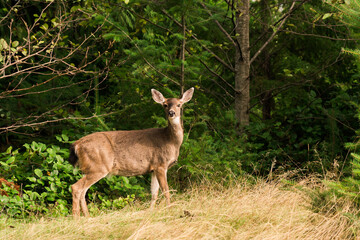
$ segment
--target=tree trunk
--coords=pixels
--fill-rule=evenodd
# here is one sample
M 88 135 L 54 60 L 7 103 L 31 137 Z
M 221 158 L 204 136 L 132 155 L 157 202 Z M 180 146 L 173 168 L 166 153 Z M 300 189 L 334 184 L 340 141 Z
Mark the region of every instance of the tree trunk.
M 250 4 L 249 0 L 237 0 L 235 8 L 235 31 L 238 47 L 236 47 L 235 58 L 235 113 L 237 129 L 241 129 L 241 126 L 245 126 L 249 124 L 249 117 L 250 95 L 250 60 L 249 37 L 249 10 Z

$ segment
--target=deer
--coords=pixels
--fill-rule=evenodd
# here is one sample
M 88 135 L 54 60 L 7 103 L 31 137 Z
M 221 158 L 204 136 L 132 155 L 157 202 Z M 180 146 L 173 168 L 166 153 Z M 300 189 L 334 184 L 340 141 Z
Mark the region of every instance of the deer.
M 160 188 L 165 197 L 166 205 L 170 205 L 170 197 L 169 188 L 167 180 L 167 170 L 177 162 L 181 145 L 184 137 L 181 115 L 183 104 L 191 100 L 195 88 L 190 88 L 183 94 L 181 98 L 166 98 L 157 90 L 151 89 L 152 97 L 155 102 L 162 105 L 165 111 L 168 124 L 165 128 L 154 128 L 138 130 L 127 130 L 96 132 L 83 137 L 73 143 L 70 147 L 69 161 L 74 167 L 78 167 L 84 176 L 71 186 L 72 194 L 72 213 L 75 218 L 80 217 L 80 205 L 84 217 L 90 217 L 85 198 L 87 190 L 94 184 L 108 175 L 135 176 L 151 173 L 151 196 L 150 209 L 154 208 L 158 197 L 159 189 Z

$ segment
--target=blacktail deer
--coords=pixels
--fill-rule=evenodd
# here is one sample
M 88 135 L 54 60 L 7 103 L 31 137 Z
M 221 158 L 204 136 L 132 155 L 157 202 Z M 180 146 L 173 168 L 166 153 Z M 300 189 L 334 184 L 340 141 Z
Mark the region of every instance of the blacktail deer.
M 167 205 L 170 205 L 170 195 L 167 180 L 167 171 L 178 159 L 180 147 L 183 141 L 183 129 L 181 121 L 181 109 L 183 104 L 191 100 L 195 88 L 191 88 L 184 93 L 181 99 L 175 98 L 170 98 L 166 99 L 160 92 L 154 89 L 151 90 L 153 100 L 164 107 L 168 122 L 168 126 L 164 128 L 156 128 L 140 130 L 97 132 L 86 136 L 78 140 L 70 146 L 70 151 L 69 162 L 73 165 L 78 166 L 85 176 L 72 185 L 73 207 L 73 214 L 75 217 L 80 216 L 80 205 L 84 215 L 89 216 L 88 210 L 85 198 L 87 190 L 94 184 L 109 174 L 125 176 L 131 176 L 142 175 L 151 172 L 151 191 L 152 197 L 150 206 L 151 208 L 155 205 L 160 187 L 165 196 Z

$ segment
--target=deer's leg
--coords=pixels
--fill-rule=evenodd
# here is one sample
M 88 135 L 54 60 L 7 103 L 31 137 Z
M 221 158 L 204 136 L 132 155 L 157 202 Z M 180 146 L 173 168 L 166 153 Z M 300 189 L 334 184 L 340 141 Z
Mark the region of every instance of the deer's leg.
M 80 215 L 80 197 L 82 192 L 85 179 L 85 176 L 71 186 L 72 190 L 73 204 L 73 216 L 75 217 L 79 217 Z
M 107 173 L 93 173 L 85 176 L 86 178 L 83 186 L 83 190 L 80 196 L 80 203 L 82 211 L 85 217 L 89 217 L 89 214 L 85 198 L 87 190 L 94 184 L 107 175 Z
M 159 183 L 161 189 L 165 196 L 166 200 L 166 204 L 169 205 L 170 205 L 170 196 L 169 189 L 167 181 L 167 169 L 160 167 L 155 172 L 157 179 Z
M 156 176 L 155 172 L 153 172 L 151 176 L 151 191 L 152 197 L 151 201 L 150 208 L 154 208 L 154 206 L 155 206 L 158 195 L 159 189 L 159 183 Z
M 83 214 L 88 218 L 89 214 L 85 198 L 86 193 L 89 188 L 95 183 L 107 175 L 107 173 L 91 173 L 86 175 L 76 183 L 72 185 L 73 203 L 73 216 L 75 217 L 79 217 L 80 215 L 80 208 L 79 203 L 80 203 Z

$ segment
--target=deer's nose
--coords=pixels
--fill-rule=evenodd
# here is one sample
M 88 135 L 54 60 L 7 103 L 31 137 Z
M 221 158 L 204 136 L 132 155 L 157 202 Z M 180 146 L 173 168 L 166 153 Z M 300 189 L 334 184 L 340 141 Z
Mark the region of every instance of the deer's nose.
M 169 112 L 169 116 L 172 117 L 176 116 L 175 115 L 175 111 L 171 110 Z

